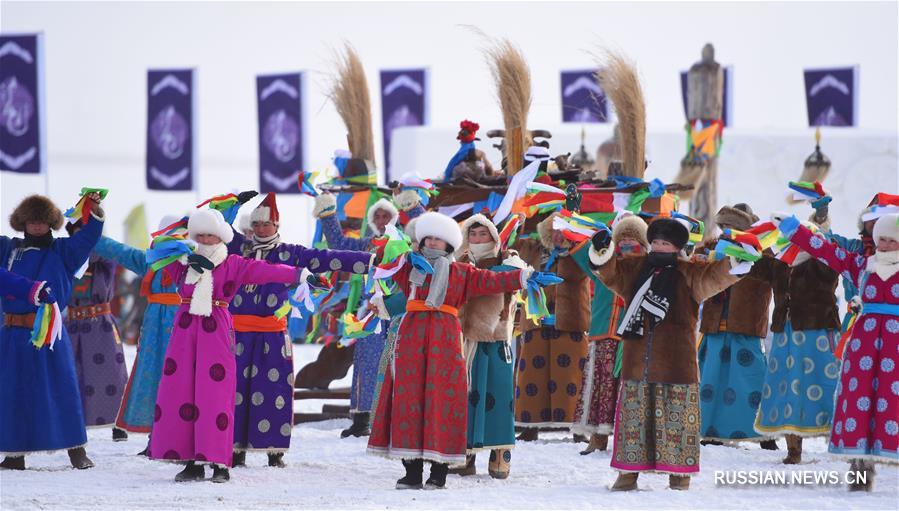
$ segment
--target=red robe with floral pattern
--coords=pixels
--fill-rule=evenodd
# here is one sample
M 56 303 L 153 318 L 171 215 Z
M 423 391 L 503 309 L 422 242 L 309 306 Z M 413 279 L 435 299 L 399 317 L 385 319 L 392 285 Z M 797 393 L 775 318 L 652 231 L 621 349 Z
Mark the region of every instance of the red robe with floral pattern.
M 412 295 L 410 277 L 412 266 L 408 262 L 392 278 L 409 298 L 408 309 L 398 329 L 393 366 L 385 375 L 368 445 L 369 452 L 395 458 L 412 459 L 418 458 L 453 464 L 465 462 L 467 417 L 467 375 L 462 353 L 462 333 L 457 316 L 451 311 L 416 311 L 414 301 L 427 297 L 432 277 L 428 274 L 423 285 Z M 469 298 L 488 294 L 509 293 L 521 288 L 521 271 L 495 272 L 479 269 L 471 265 L 453 262 L 451 266 L 444 303 L 445 308 L 459 309 Z

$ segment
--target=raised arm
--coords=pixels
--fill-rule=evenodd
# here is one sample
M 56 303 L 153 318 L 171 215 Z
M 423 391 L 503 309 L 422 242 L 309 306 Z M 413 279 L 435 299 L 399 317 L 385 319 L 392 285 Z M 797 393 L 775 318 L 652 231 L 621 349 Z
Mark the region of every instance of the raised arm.
M 103 227 L 103 219 L 102 212 L 97 214 L 98 207 L 90 215 L 87 224 L 70 237 L 57 240 L 57 244 L 65 267 L 69 275 L 73 276 L 87 260 L 101 236 Z
M 322 232 L 328 243 L 328 246 L 334 249 L 343 250 L 363 251 L 368 250 L 372 237 L 368 236 L 361 238 L 350 238 L 345 236 L 341 228 L 336 213 L 328 216 L 323 216 L 320 220 L 322 223 Z
M 98 256 L 116 262 L 131 271 L 139 275 L 143 275 L 149 270 L 150 266 L 147 261 L 146 253 L 143 251 L 111 239 L 103 235 L 99 240 L 94 248 L 94 253 Z
M 790 217 L 780 222 L 779 229 L 793 243 L 820 261 L 828 265 L 833 270 L 846 276 L 846 271 L 854 282 L 858 279 L 859 274 L 866 262 L 866 258 L 860 255 L 852 254 L 828 240 L 820 234 L 814 234 L 794 217 Z
M 457 265 L 456 268 L 465 273 L 465 288 L 463 292 L 463 300 L 485 295 L 509 293 L 522 289 L 526 284 L 530 271 L 520 270 L 496 272 L 483 269 L 479 269 L 472 265 Z
M 235 265 L 236 271 L 237 269 L 235 278 L 242 284 L 263 284 L 272 283 L 293 284 L 298 283 L 301 274 L 301 270 L 293 266 L 278 264 L 272 264 L 265 261 L 246 258 L 239 256 L 233 255 L 228 258 L 234 258 L 239 263 Z
M 331 271 L 341 271 L 359 274 L 366 274 L 375 256 L 375 254 L 365 251 L 328 250 L 307 248 L 300 245 L 284 244 L 276 250 L 286 250 L 292 255 L 283 263 L 302 268 L 306 268 L 313 273 L 323 273 Z
M 720 293 L 740 280 L 740 276 L 730 274 L 731 267 L 732 269 L 730 258 L 709 263 L 693 263 L 688 267 L 687 278 L 693 296 L 697 303 L 699 303 Z

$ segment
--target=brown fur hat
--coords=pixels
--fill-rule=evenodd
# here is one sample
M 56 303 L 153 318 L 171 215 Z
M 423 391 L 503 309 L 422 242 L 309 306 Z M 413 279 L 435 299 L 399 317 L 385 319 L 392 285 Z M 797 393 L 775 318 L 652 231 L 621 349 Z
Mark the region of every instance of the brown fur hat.
M 649 246 L 647 239 L 647 231 L 648 227 L 645 221 L 641 217 L 634 215 L 626 215 L 620 217 L 615 223 L 613 227 L 612 236 L 613 242 L 617 245 L 624 238 L 633 239 L 637 241 L 643 246 L 644 250 L 648 250 Z
M 63 226 L 64 220 L 63 214 L 60 210 L 49 198 L 39 195 L 31 195 L 23 200 L 15 209 L 10 216 L 9 221 L 10 225 L 14 231 L 21 232 L 25 232 L 26 222 L 31 221 L 45 222 L 54 230 L 58 230 Z
M 554 231 L 553 226 L 553 221 L 556 216 L 560 216 L 558 212 L 551 214 L 537 225 L 537 230 L 540 242 L 544 247 L 550 250 L 554 248 L 552 237 Z
M 759 220 L 758 216 L 754 214 L 750 206 L 744 203 L 739 203 L 732 206 L 725 206 L 720 209 L 716 215 L 715 222 L 719 225 L 726 225 L 741 231 L 749 229 L 753 224 Z

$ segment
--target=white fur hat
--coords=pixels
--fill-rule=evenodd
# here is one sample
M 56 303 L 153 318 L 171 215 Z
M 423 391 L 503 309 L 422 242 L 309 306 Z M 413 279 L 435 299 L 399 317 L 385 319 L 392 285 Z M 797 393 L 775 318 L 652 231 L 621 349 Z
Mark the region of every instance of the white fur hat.
M 242 233 L 252 229 L 251 215 L 247 213 L 241 213 L 238 218 L 238 230 Z
M 500 240 L 498 231 L 494 223 L 482 214 L 475 214 L 464 221 L 461 227 L 462 237 L 462 242 L 459 247 L 455 247 L 457 257 L 466 251 L 469 245 L 468 238 L 468 232 L 471 227 L 476 225 L 486 227 L 495 243 L 494 254 L 498 253 L 500 246 Z
M 395 224 L 399 218 L 399 212 L 392 202 L 386 198 L 382 198 L 377 201 L 368 209 L 367 218 L 368 225 L 371 230 L 371 233 L 382 234 L 382 232 L 378 229 L 374 223 L 374 215 L 377 210 L 383 210 L 388 212 L 391 216 L 389 224 Z
M 431 236 L 445 241 L 452 247 L 453 251 L 462 244 L 463 238 L 462 233 L 457 222 L 450 217 L 440 213 L 434 212 L 427 212 L 416 219 L 414 230 L 414 238 L 418 244 L 427 237 Z
M 899 214 L 887 214 L 877 219 L 873 229 L 873 237 L 875 244 L 880 237 L 888 238 L 899 241 L 899 219 Z
M 200 234 L 211 234 L 217 236 L 226 244 L 231 242 L 233 238 L 233 229 L 224 219 L 222 215 L 219 211 L 212 209 L 199 209 L 192 213 L 188 221 L 188 233 L 190 239 L 196 241 L 196 236 Z

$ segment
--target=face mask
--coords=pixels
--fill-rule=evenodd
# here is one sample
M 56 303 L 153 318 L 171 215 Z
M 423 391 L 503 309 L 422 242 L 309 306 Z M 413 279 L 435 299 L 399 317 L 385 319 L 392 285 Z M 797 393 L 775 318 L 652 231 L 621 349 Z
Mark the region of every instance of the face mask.
M 490 242 L 486 243 L 469 244 L 469 249 L 471 253 L 476 259 L 480 259 L 486 257 L 494 255 L 494 251 L 496 244 L 495 242 Z
M 639 243 L 623 243 L 618 245 L 619 250 L 622 255 L 626 255 L 630 254 L 637 255 L 641 254 L 643 252 L 642 247 Z

